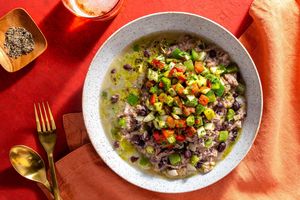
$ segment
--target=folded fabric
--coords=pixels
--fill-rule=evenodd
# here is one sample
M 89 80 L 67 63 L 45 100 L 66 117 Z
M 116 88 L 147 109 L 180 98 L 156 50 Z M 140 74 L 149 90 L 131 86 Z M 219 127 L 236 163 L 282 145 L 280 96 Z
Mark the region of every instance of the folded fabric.
M 254 0 L 249 12 L 253 19 L 253 23 L 241 37 L 240 40 L 248 50 L 257 66 L 262 81 L 264 96 L 264 110 L 262 124 L 256 140 L 249 153 L 236 169 L 223 179 L 208 187 L 194 192 L 179 194 L 163 194 L 147 191 L 137 187 L 127 182 L 110 170 L 96 153 L 88 140 L 81 113 L 64 115 L 64 125 L 69 147 L 73 151 L 65 157 L 56 163 L 60 189 L 64 200 L 78 200 L 119 199 L 126 200 L 161 199 L 204 200 L 208 199 L 215 200 L 219 199 L 226 200 L 238 199 L 249 200 L 272 200 L 276 199 L 285 200 L 300 199 L 300 122 L 299 118 L 300 108 L 300 82 L 296 81 L 300 73 L 300 54 L 300 25 L 299 2 L 292 0 Z

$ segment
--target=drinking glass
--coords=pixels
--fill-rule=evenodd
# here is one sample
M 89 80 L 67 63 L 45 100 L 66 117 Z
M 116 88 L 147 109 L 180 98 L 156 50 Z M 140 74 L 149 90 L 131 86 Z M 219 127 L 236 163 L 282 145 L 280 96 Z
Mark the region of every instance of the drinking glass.
M 62 0 L 63 3 L 67 9 L 77 16 L 89 19 L 95 20 L 99 20 L 103 21 L 111 19 L 119 13 L 123 0 Z

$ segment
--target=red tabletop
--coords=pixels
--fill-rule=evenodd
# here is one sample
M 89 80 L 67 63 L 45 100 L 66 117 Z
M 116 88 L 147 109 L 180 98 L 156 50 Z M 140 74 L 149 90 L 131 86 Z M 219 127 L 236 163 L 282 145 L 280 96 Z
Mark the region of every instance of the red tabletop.
M 48 41 L 48 49 L 35 61 L 20 71 L 10 74 L 0 67 L 0 200 L 36 200 L 46 199 L 36 184 L 21 177 L 14 171 L 9 162 L 8 155 L 9 150 L 13 145 L 20 144 L 28 145 L 35 149 L 45 157 L 44 153 L 36 137 L 33 107 L 33 102 L 47 101 L 51 104 L 58 127 L 58 138 L 55 156 L 56 160 L 68 153 L 65 136 L 62 127 L 62 114 L 81 111 L 81 96 L 84 79 L 90 63 L 101 44 L 116 30 L 128 22 L 141 16 L 161 11 L 184 11 L 198 14 L 216 21 L 237 36 L 250 24 L 250 19 L 248 12 L 252 0 L 176 0 L 126 0 L 119 15 L 111 21 L 101 22 L 86 21 L 75 17 L 67 10 L 59 0 L 0 0 L 0 17 L 15 7 L 24 7 L 37 23 L 45 35 Z

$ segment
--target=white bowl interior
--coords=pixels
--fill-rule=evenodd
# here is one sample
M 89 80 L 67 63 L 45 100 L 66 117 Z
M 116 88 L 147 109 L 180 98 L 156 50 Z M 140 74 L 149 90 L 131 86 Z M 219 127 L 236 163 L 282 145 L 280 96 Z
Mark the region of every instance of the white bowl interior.
M 140 18 L 126 25 L 120 29 L 109 38 L 98 51 L 91 64 L 85 81 L 83 95 L 83 111 L 85 124 L 91 141 L 95 149 L 108 166 L 120 176 L 132 183 L 142 188 L 158 192 L 175 193 L 191 191 L 205 187 L 221 179 L 236 167 L 245 156 L 249 150 L 254 140 L 259 127 L 262 113 L 262 93 L 260 81 L 256 68 L 251 58 L 245 49 L 235 37 L 221 26 L 207 19 L 194 14 L 177 12 L 168 12 L 166 13 L 158 13 Z M 240 68 L 241 72 L 246 84 L 247 112 L 247 116 L 243 125 L 243 130 L 240 138 L 228 156 L 222 161 L 210 172 L 204 175 L 197 175 L 189 178 L 178 180 L 170 180 L 148 174 L 130 165 L 119 157 L 112 147 L 109 139 L 104 130 L 100 121 L 99 106 L 101 84 L 104 80 L 106 72 L 114 58 L 126 47 L 134 41 L 145 35 L 162 31 L 176 31 L 192 33 L 209 40 L 216 44 L 229 53 L 231 59 L 237 63 Z

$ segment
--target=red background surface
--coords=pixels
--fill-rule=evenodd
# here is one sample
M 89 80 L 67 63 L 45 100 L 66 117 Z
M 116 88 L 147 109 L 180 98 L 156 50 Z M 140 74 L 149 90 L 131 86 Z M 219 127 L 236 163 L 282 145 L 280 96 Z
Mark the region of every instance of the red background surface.
M 249 24 L 251 20 L 248 13 L 252 0 L 132 0 L 126 0 L 119 15 L 113 20 L 105 22 L 84 21 L 74 16 L 66 10 L 60 0 L 0 0 L 0 17 L 15 7 L 24 7 L 37 23 L 45 35 L 48 41 L 48 50 L 32 63 L 20 71 L 10 74 L 0 67 L 0 200 L 31 200 L 46 199 L 35 183 L 21 177 L 14 171 L 9 162 L 8 155 L 9 150 L 13 145 L 20 144 L 28 145 L 35 149 L 45 157 L 44 153 L 36 137 L 33 107 L 33 102 L 46 100 L 50 102 L 58 127 L 58 138 L 55 156 L 56 160 L 68 153 L 65 137 L 62 127 L 62 114 L 81 111 L 81 96 L 84 78 L 93 57 L 100 46 L 111 34 L 123 25 L 132 20 L 144 15 L 161 11 L 184 11 L 198 14 L 216 21 L 238 37 Z

